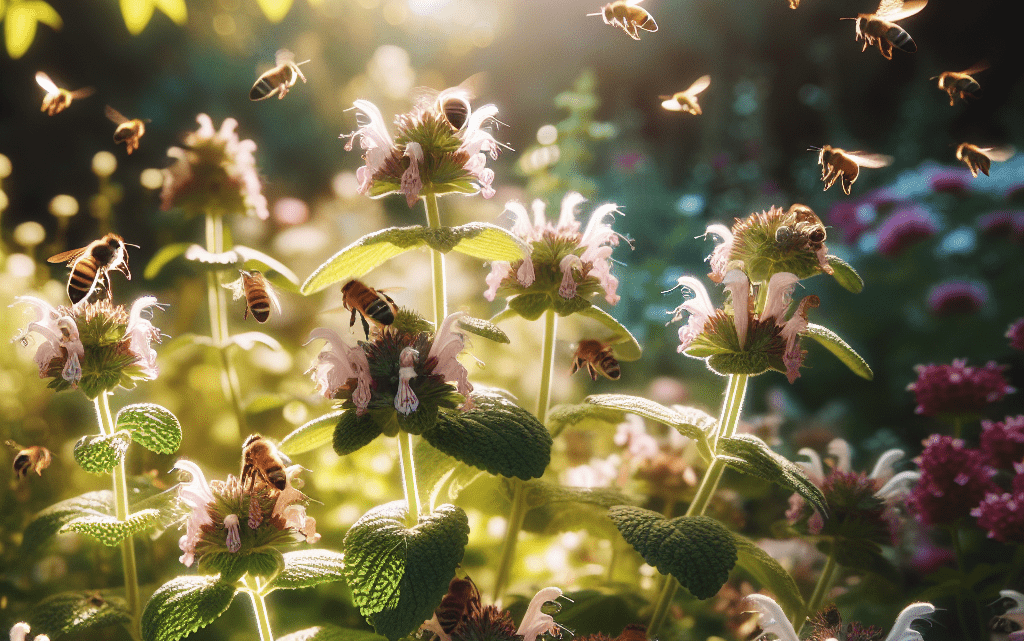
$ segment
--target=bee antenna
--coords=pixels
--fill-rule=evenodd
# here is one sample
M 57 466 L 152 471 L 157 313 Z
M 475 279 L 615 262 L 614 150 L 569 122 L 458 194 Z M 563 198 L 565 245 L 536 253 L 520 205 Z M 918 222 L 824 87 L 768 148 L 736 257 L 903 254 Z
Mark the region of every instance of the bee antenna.
M 586 14 L 586 16 L 601 16 L 602 14 L 602 12 L 596 12 L 598 13 L 594 13 Z
M 134 247 L 139 249 L 142 248 L 138 245 L 133 243 L 124 243 L 125 246 L 129 246 Z
M 853 17 L 843 17 L 839 19 L 842 20 L 856 20 L 859 18 Z
M 810 151 L 821 151 L 821 147 L 809 146 L 807 150 Z

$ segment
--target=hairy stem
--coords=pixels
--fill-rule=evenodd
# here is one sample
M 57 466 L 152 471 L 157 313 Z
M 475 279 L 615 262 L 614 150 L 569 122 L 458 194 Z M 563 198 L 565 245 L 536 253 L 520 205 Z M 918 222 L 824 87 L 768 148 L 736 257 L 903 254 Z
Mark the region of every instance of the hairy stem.
M 128 536 L 120 543 L 127 605 L 130 617 L 129 632 L 134 641 L 141 640 L 140 615 L 140 596 L 133 536 Z M 115 509 L 115 516 L 120 521 L 125 521 L 129 516 L 127 477 L 125 464 L 123 458 L 114 469 L 112 474 Z M 114 433 L 115 427 L 107 392 L 102 392 L 94 400 L 101 434 L 109 435 Z
M 526 512 L 525 490 L 524 481 L 514 477 L 511 481 L 512 487 L 512 505 L 503 542 L 502 552 L 499 563 L 493 596 L 493 601 L 497 602 L 501 597 L 508 584 L 511 566 L 515 550 Z M 538 402 L 537 417 L 541 424 L 545 424 L 549 405 L 554 362 L 554 349 L 557 326 L 557 317 L 554 311 L 550 309 L 545 312 L 543 342 L 541 360 L 541 375 Z
M 268 610 L 265 603 L 263 591 L 265 586 L 258 577 L 254 577 L 247 574 L 241 579 L 245 590 L 250 596 L 257 621 L 261 641 L 275 641 L 271 629 Z
M 829 591 L 833 585 L 840 569 L 836 559 L 836 552 L 834 544 L 829 549 L 827 559 L 810 598 L 807 603 L 803 618 L 800 617 L 800 613 L 793 613 L 791 622 L 795 630 L 799 633 L 801 628 L 805 621 L 807 616 L 812 615 L 822 608 Z
M 415 526 L 418 522 L 422 509 L 416 479 L 415 466 L 413 456 L 413 435 L 401 431 L 397 436 L 399 447 L 399 455 L 404 484 L 404 492 L 407 505 L 407 523 L 411 526 Z
M 430 248 L 431 259 L 435 328 L 439 328 L 443 319 L 447 316 L 445 275 L 444 264 L 444 254 L 437 250 Z M 436 195 L 429 193 L 423 198 L 426 206 L 428 228 L 440 228 L 441 224 Z
M 211 337 L 218 350 L 222 373 L 222 384 L 225 394 L 230 400 L 236 416 L 238 431 L 235 440 L 239 440 L 242 434 L 247 432 L 245 413 L 242 405 L 239 378 L 228 354 L 226 342 L 229 337 L 225 289 L 219 285 L 215 270 L 207 273 Z M 224 252 L 224 236 L 223 217 L 218 213 L 208 211 L 206 215 L 206 250 L 218 254 Z

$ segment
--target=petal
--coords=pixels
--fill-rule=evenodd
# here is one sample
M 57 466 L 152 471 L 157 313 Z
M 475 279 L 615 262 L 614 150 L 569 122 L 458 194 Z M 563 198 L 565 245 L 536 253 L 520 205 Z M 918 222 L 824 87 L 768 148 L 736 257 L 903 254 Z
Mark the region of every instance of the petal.
M 935 608 L 932 604 L 924 602 L 919 602 L 907 606 L 898 616 L 891 631 L 884 641 L 915 641 L 923 638 L 919 632 L 910 629 L 910 624 L 915 620 L 935 612 Z
M 764 311 L 760 314 L 761 319 L 775 318 L 777 325 L 782 325 L 785 321 L 785 315 L 791 303 L 791 297 L 799 278 L 790 272 L 779 272 L 772 275 L 767 286 L 768 287 Z
M 772 633 L 781 641 L 800 641 L 792 625 L 779 605 L 772 598 L 758 594 L 750 594 L 742 600 L 750 603 L 759 615 L 758 622 L 759 627 L 766 633 Z

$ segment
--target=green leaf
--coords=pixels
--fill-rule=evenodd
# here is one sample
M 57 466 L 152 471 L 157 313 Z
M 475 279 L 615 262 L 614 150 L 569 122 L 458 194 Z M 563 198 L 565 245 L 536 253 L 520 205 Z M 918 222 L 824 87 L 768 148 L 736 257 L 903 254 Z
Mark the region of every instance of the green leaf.
M 642 348 L 639 343 L 626 327 L 620 324 L 615 318 L 599 307 L 592 305 L 578 312 L 583 316 L 590 318 L 599 322 L 612 332 L 611 336 L 601 342 L 613 345 L 613 350 L 616 357 L 619 361 L 630 362 L 638 360 L 642 354 Z
M 235 594 L 235 586 L 220 580 L 218 576 L 186 576 L 170 580 L 157 589 L 143 611 L 141 621 L 143 641 L 176 641 L 213 622 L 230 606 Z
M 609 510 L 609 515 L 626 541 L 650 564 L 663 574 L 670 574 L 699 599 L 707 599 L 718 593 L 737 560 L 737 552 L 732 533 L 716 520 L 705 516 L 682 516 L 667 520 L 659 513 L 633 506 L 617 506 Z
M 145 530 L 158 521 L 161 513 L 155 509 L 145 509 L 129 515 L 125 521 L 121 521 L 112 515 L 91 515 L 81 516 L 71 520 L 62 527 L 60 532 L 76 532 L 89 535 L 104 544 L 111 547 L 118 545 L 125 539 Z
M 564 600 L 557 601 L 563 607 L 558 613 L 558 623 L 568 630 L 572 630 L 575 638 L 579 639 L 601 633 L 600 639 L 606 638 L 605 631 L 622 630 L 627 625 L 642 620 L 640 612 L 645 604 L 637 592 L 615 593 L 607 589 L 590 589 L 564 593 Z
M 282 440 L 279 446 L 280 451 L 287 455 L 292 456 L 310 451 L 331 442 L 336 427 L 347 410 L 338 410 L 321 416 L 310 421 L 295 429 Z
M 109 473 L 122 461 L 132 440 L 131 434 L 125 430 L 121 430 L 110 435 L 95 435 L 82 437 L 76 444 L 74 448 L 74 457 L 81 467 L 90 473 Z
M 232 249 L 241 259 L 246 269 L 260 268 L 264 275 L 276 285 L 280 286 L 278 279 L 273 278 L 275 274 L 284 278 L 291 286 L 286 288 L 290 291 L 298 292 L 299 282 L 298 276 L 284 264 L 265 253 L 243 245 L 235 245 Z
M 536 320 L 549 308 L 549 297 L 545 294 L 537 294 L 521 294 L 509 299 L 508 306 L 510 310 L 527 320 Z
M 354 408 L 343 412 L 334 429 L 332 442 L 335 452 L 340 455 L 346 455 L 356 451 L 368 444 L 381 434 L 381 429 L 371 415 L 367 414 L 359 416 Z
M 368 631 L 346 628 L 330 625 L 316 626 L 291 633 L 277 639 L 277 641 L 384 641 L 384 637 Z
M 24 529 L 21 551 L 27 556 L 33 555 L 37 548 L 60 531 L 64 525 L 80 517 L 93 516 L 108 516 L 114 513 L 113 493 L 107 490 L 86 493 L 76 497 L 59 502 L 39 512 Z
M 524 479 L 541 477 L 549 462 L 552 440 L 547 430 L 531 413 L 493 391 L 476 391 L 471 396 L 474 408 L 466 411 L 440 411 L 434 426 L 425 430 L 422 435 L 435 448 L 463 462 L 493 474 Z
M 601 407 L 613 409 L 632 414 L 669 426 L 685 436 L 699 442 L 704 441 L 716 426 L 716 420 L 706 413 L 696 408 L 684 407 L 678 410 L 666 407 L 653 401 L 640 397 L 618 394 L 600 394 L 588 396 L 584 402 Z
M 415 439 L 414 458 L 416 462 L 416 471 L 417 483 L 421 496 L 425 493 L 431 510 L 437 505 L 443 493 L 447 501 L 454 501 L 461 491 L 477 478 L 485 473 L 441 452 L 432 446 L 424 439 Z
M 500 312 L 491 317 L 490 322 L 496 324 L 501 322 L 509 318 L 516 316 L 518 314 L 510 307 L 506 306 L 506 308 Z
M 741 535 L 733 533 L 733 537 L 738 555 L 737 565 L 744 569 L 759 583 L 761 587 L 770 590 L 775 596 L 777 601 L 786 612 L 804 612 L 805 603 L 800 591 L 793 578 L 777 561 L 754 542 Z
M 25 54 L 34 40 L 37 28 L 37 23 L 42 23 L 59 30 L 62 26 L 62 21 L 59 15 L 49 4 L 40 0 L 23 0 L 10 4 L 4 16 L 4 27 L 7 51 L 12 59 L 16 59 Z
M 776 452 L 772 451 L 764 441 L 754 435 L 746 434 L 737 434 L 733 436 L 721 438 L 718 443 L 720 457 L 730 466 L 742 472 L 778 485 L 798 493 L 823 515 L 828 514 L 825 498 L 820 489 L 809 479 L 801 468 Z
M 145 403 L 126 406 L 118 412 L 115 423 L 118 430 L 129 432 L 133 441 L 152 451 L 163 454 L 173 454 L 178 450 L 182 439 L 182 430 L 177 418 L 167 409 L 159 405 Z
M 185 254 L 186 250 L 193 244 L 183 242 L 166 245 L 159 249 L 146 266 L 143 273 L 144 279 L 149 280 L 156 278 L 166 265 Z
M 39 602 L 31 611 L 27 619 L 34 635 L 46 634 L 52 639 L 90 629 L 118 625 L 129 626 L 131 619 L 125 599 L 94 591 L 92 592 L 65 592 L 52 595 Z
M 434 610 L 447 592 L 448 584 L 463 556 L 469 533 L 468 518 L 460 508 L 446 503 L 430 514 L 421 516 L 418 524 L 408 529 L 405 524 L 406 510 L 403 501 L 383 505 L 371 510 L 354 524 L 345 537 L 345 574 L 355 602 L 379 634 L 393 641 L 411 633 L 432 616 Z
M 829 265 L 833 270 L 833 276 L 838 283 L 845 289 L 853 293 L 859 293 L 863 290 L 864 284 L 863 280 L 854 268 L 842 259 L 836 256 L 830 255 L 825 257 Z
M 489 321 L 467 316 L 462 316 L 457 322 L 458 327 L 469 333 L 479 336 L 498 343 L 509 344 L 511 339 L 499 328 Z
M 831 330 L 822 326 L 814 324 L 810 324 L 800 335 L 812 338 L 831 352 L 850 369 L 859 376 L 868 380 L 873 380 L 873 373 L 870 367 L 862 357 L 853 350 L 850 346 Z
M 623 422 L 625 412 L 615 409 L 584 402 L 579 404 L 564 404 L 556 406 L 549 411 L 547 421 L 547 426 L 553 438 L 557 438 L 565 429 L 592 422 L 597 423 L 604 427 L 613 427 Z
M 199 559 L 198 569 L 201 574 L 212 575 L 219 574 L 222 581 L 233 583 L 246 574 L 260 577 L 265 581 L 273 580 L 283 569 L 285 565 L 282 553 L 274 547 L 264 547 L 245 553 L 232 553 L 228 551 L 209 551 L 201 555 Z
M 509 231 L 493 224 L 477 222 L 459 226 L 450 230 L 457 240 L 451 250 L 468 255 L 475 258 L 491 261 L 495 260 L 513 262 L 521 260 L 530 254 L 530 246 Z
M 333 284 L 362 276 L 379 265 L 407 251 L 426 244 L 424 227 L 419 226 L 398 228 L 389 228 L 363 236 L 333 256 L 315 270 L 301 286 L 300 292 L 306 296 L 320 291 Z
M 270 589 L 292 589 L 310 587 L 324 583 L 344 580 L 344 555 L 330 550 L 320 549 L 308 549 L 284 553 L 284 568 L 271 584 Z
M 615 535 L 608 517 L 608 509 L 614 506 L 633 504 L 637 502 L 612 488 L 594 488 L 568 487 L 535 478 L 523 484 L 526 495 L 527 512 L 524 522 L 524 530 L 535 533 L 552 534 L 583 529 L 596 535 L 606 537 Z

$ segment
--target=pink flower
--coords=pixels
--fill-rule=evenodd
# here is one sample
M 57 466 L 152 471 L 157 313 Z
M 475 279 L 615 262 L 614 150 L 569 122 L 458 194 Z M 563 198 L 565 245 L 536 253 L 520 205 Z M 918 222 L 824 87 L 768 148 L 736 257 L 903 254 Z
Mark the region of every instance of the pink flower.
M 1020 351 L 1024 351 L 1024 317 L 1016 321 L 1009 327 L 1005 336 L 1006 338 L 1010 339 L 1010 347 Z
M 918 375 L 917 380 L 906 388 L 914 392 L 918 404 L 914 412 L 928 417 L 942 414 L 957 415 L 969 415 L 981 412 L 990 404 L 1000 400 L 1007 394 L 1016 391 L 1007 382 L 1003 374 L 1005 368 L 991 361 L 982 367 L 967 366 L 966 359 L 955 359 L 951 365 L 939 364 L 918 365 L 914 368 Z
M 711 268 L 711 272 L 708 276 L 712 281 L 720 283 L 724 277 L 727 270 L 728 261 L 733 248 L 733 235 L 731 230 L 723 224 L 714 224 L 707 227 L 704 236 L 711 234 L 722 239 L 715 247 L 713 251 L 707 258 Z
M 1008 416 L 1002 421 L 996 422 L 986 420 L 982 422 L 982 430 L 980 438 L 980 449 L 987 454 L 992 465 L 1001 469 L 1012 469 L 1013 464 L 1024 460 L 1024 415 Z
M 34 331 L 44 339 L 36 349 L 35 358 L 42 379 L 51 376 L 53 359 L 64 359 L 61 374 L 62 378 L 74 387 L 82 377 L 81 363 L 85 355 L 85 351 L 75 319 L 65 308 L 55 308 L 41 299 L 29 295 L 14 298 L 15 304 L 21 303 L 31 305 L 36 316 L 14 340 L 28 346 L 28 335 Z
M 960 280 L 949 280 L 932 287 L 928 295 L 928 306 L 931 313 L 937 316 L 947 316 L 957 314 L 971 314 L 977 312 L 988 303 L 989 297 L 988 288 L 982 283 L 974 281 Z
M 383 169 L 386 160 L 395 153 L 397 149 L 385 124 L 382 114 L 374 104 L 365 100 L 357 100 L 353 103 L 357 113 L 357 122 L 361 127 L 351 134 L 345 146 L 346 151 L 351 151 L 354 140 L 358 136 L 360 140 L 360 147 L 364 152 L 365 165 L 357 170 L 356 174 L 358 182 L 357 193 L 366 194 L 372 182 L 373 176 Z
M 1018 243 L 1024 242 L 1024 212 L 1018 211 L 1001 210 L 988 213 L 978 218 L 976 225 L 980 232 L 985 235 L 996 238 L 1003 238 Z
M 959 167 L 941 167 L 932 171 L 929 177 L 929 184 L 932 190 L 938 192 L 943 192 L 962 193 L 969 189 L 972 177 L 971 173 L 968 169 Z
M 906 503 L 922 523 L 929 525 L 947 525 L 969 515 L 971 510 L 988 494 L 998 492 L 1000 488 L 991 480 L 996 471 L 988 464 L 987 457 L 980 451 L 966 448 L 963 440 L 933 433 L 925 442 L 925 449 L 917 460 L 921 477 Z
M 987 536 L 1004 543 L 1018 544 L 1024 544 L 1024 474 L 1018 473 L 1013 480 L 1013 492 L 1001 492 L 987 493 L 979 505 L 970 511 L 970 515 L 978 519 L 978 526 L 988 531 Z
M 156 378 L 158 371 L 156 363 L 156 351 L 150 346 L 153 341 L 160 342 L 160 331 L 152 325 L 151 321 L 142 317 L 142 313 L 150 307 L 158 305 L 156 297 L 146 296 L 136 300 L 131 309 L 126 331 L 130 351 L 136 356 L 135 364 L 141 366 L 143 375 L 146 379 L 151 380 Z
M 680 344 L 677 348 L 677 352 L 682 353 L 689 348 L 695 338 L 703 332 L 705 324 L 716 312 L 705 287 L 698 279 L 685 275 L 677 280 L 679 286 L 693 293 L 693 298 L 688 299 L 681 305 L 672 311 L 673 316 L 671 322 L 681 320 L 683 311 L 689 313 L 687 324 L 680 328 L 678 332 Z
M 183 553 L 179 559 L 186 567 L 190 567 L 194 561 L 196 546 L 202 534 L 202 527 L 214 524 L 209 512 L 209 507 L 215 500 L 211 489 L 198 465 L 185 459 L 180 459 L 174 464 L 176 468 L 188 473 L 191 477 L 190 481 L 180 483 L 178 487 L 178 501 L 192 510 L 186 519 L 186 534 L 179 539 L 179 546 Z
M 543 612 L 542 609 L 545 603 L 555 601 L 562 596 L 562 590 L 556 587 L 548 587 L 541 590 L 532 598 L 519 627 L 516 631 L 516 635 L 523 637 L 523 641 L 536 641 L 537 637 L 542 634 L 561 636 L 561 631 L 557 623 L 555 623 L 552 616 Z
M 398 412 L 407 415 L 416 410 L 420 404 L 410 385 L 410 381 L 417 376 L 415 369 L 415 365 L 420 353 L 412 347 L 405 347 L 399 355 L 399 389 L 395 399 L 395 407 Z
M 934 235 L 939 229 L 938 224 L 928 210 L 919 205 L 909 205 L 894 210 L 879 226 L 877 230 L 878 243 L 877 249 L 880 254 L 889 257 L 896 257 L 902 253 L 911 246 Z
M 440 328 L 435 335 L 427 356 L 426 365 L 433 375 L 439 376 L 445 381 L 452 381 L 456 382 L 457 391 L 465 397 L 466 401 L 461 408 L 467 410 L 472 408 L 472 402 L 470 396 L 474 386 L 468 381 L 468 371 L 457 359 L 458 355 L 462 352 L 465 346 L 465 335 L 455 330 L 454 325 L 460 318 L 467 315 L 463 312 L 455 312 L 447 316 L 442 322 Z
M 371 396 L 370 388 L 371 380 L 368 361 L 365 353 L 361 347 L 346 345 L 337 333 L 327 328 L 317 328 L 310 333 L 310 341 L 324 338 L 327 342 L 326 348 L 319 353 L 314 364 L 306 373 L 312 373 L 312 378 L 316 382 L 318 391 L 327 398 L 333 398 L 341 388 L 350 389 L 350 381 L 354 378 L 356 382 L 352 398 L 359 414 L 365 412 L 369 404 Z
M 241 547 L 240 530 L 239 532 L 240 523 L 237 514 L 230 514 L 224 517 L 224 525 L 227 530 L 226 546 L 230 552 L 237 553 Z

